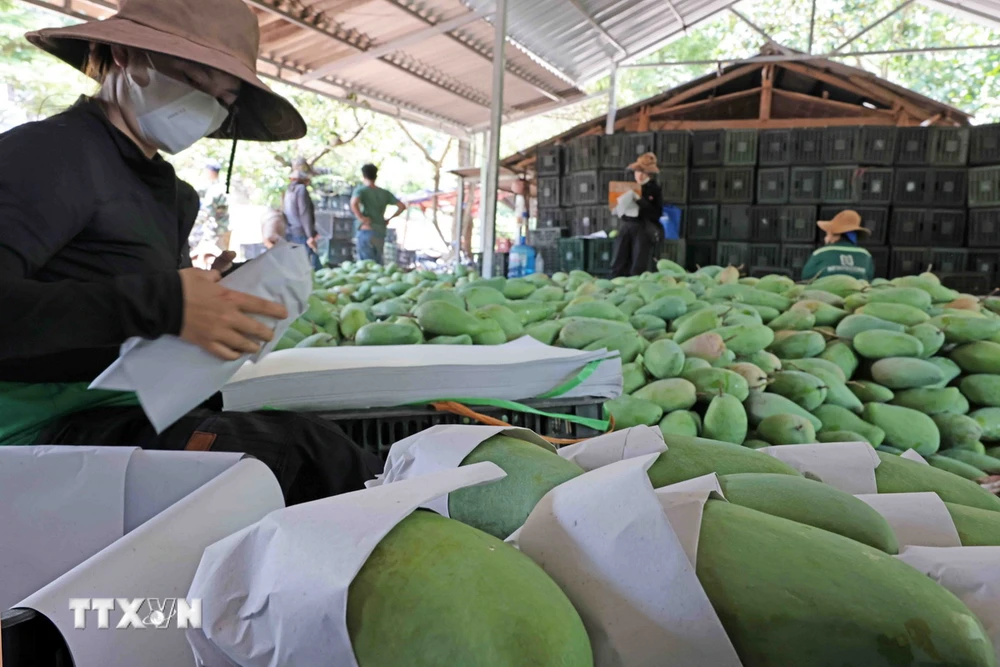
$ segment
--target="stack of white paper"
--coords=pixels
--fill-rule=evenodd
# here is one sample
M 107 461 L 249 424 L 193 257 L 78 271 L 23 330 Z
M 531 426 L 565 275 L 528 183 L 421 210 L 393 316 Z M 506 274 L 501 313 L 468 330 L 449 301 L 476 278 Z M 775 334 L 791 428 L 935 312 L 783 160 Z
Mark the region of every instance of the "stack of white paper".
M 622 388 L 621 360 L 616 351 L 601 350 L 588 352 L 548 346 L 526 336 L 501 346 L 429 345 L 291 349 L 270 354 L 257 363 L 244 365 L 222 389 L 225 410 L 249 411 L 267 407 L 303 411 L 389 407 L 440 399 L 485 399 L 524 400 L 537 397 L 561 386 L 579 375 L 591 362 L 601 361 L 583 382 L 563 394 L 559 398 L 587 397 L 612 398 L 620 395 Z

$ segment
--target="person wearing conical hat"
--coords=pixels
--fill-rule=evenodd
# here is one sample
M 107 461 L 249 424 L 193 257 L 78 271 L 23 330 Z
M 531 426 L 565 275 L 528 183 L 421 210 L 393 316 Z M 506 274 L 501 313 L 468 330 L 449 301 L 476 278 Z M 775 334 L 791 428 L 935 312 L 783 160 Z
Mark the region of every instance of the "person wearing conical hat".
M 659 220 L 662 214 L 663 201 L 661 188 L 655 177 L 659 173 L 655 153 L 644 153 L 626 169 L 632 173 L 641 190 L 636 202 L 639 214 L 635 216 L 623 216 L 612 265 L 612 277 L 639 275 L 650 269 L 650 262 L 654 248 L 662 234 L 662 228 Z
M 863 227 L 861 217 L 855 210 L 844 210 L 828 221 L 818 221 L 817 226 L 825 232 L 824 245 L 814 252 L 802 270 L 802 280 L 808 280 L 834 274 L 846 274 L 862 280 L 872 280 L 874 276 L 874 263 L 871 255 L 867 249 L 858 245 L 859 234 L 867 234 L 871 232 Z
M 200 206 L 194 187 L 181 181 L 160 153 L 177 153 L 206 137 L 236 141 L 286 141 L 304 137 L 307 125 L 291 103 L 269 89 L 256 74 L 260 26 L 243 0 L 120 0 L 118 13 L 104 20 L 28 33 L 28 41 L 96 79 L 100 89 L 54 117 L 17 127 L 0 136 L 0 427 L 0 444 L 127 445 L 156 449 L 249 452 L 272 468 L 289 504 L 358 489 L 381 468 L 377 457 L 359 448 L 331 423 L 289 412 L 226 413 L 205 404 L 157 434 L 132 392 L 90 391 L 87 386 L 118 357 L 121 345 L 131 338 L 175 336 L 222 360 L 238 360 L 274 337 L 266 322 L 286 317 L 283 305 L 220 286 L 221 272 L 232 265 L 233 253 L 220 253 L 210 271 L 192 267 L 187 241 Z

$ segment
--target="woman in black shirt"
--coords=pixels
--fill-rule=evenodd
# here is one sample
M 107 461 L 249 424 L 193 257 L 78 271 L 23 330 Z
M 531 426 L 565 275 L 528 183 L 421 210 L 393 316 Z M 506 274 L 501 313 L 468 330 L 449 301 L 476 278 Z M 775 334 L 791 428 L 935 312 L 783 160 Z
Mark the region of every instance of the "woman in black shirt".
M 652 251 L 663 233 L 659 220 L 662 214 L 663 201 L 661 188 L 655 177 L 659 172 L 656 162 L 656 156 L 652 153 L 645 153 L 627 168 L 634 173 L 635 181 L 641 185 L 641 193 L 637 199 L 638 213 L 637 217 L 623 217 L 612 269 L 613 277 L 634 276 L 649 270 Z

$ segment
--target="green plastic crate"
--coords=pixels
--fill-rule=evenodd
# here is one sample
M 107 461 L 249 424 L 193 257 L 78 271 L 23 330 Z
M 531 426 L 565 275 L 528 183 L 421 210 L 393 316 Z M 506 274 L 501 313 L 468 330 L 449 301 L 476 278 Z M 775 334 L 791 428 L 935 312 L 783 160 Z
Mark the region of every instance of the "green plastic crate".
M 559 239 L 559 271 L 568 272 L 574 270 L 585 270 L 586 261 L 585 248 L 586 244 L 585 239 L 579 238 Z
M 610 273 L 614 256 L 614 239 L 588 239 L 585 244 L 586 250 L 586 257 L 585 270 L 595 276 L 604 276 Z

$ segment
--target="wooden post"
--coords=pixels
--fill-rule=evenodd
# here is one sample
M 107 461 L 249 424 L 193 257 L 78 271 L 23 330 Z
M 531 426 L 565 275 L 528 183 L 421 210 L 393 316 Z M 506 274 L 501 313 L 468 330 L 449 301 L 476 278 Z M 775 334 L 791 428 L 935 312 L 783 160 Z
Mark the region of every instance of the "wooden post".
M 759 114 L 760 120 L 769 120 L 771 116 L 773 85 L 773 66 L 769 65 L 762 68 L 762 81 Z
M 637 132 L 648 132 L 650 124 L 650 110 L 649 106 L 643 106 L 640 110 L 638 116 L 638 123 Z

